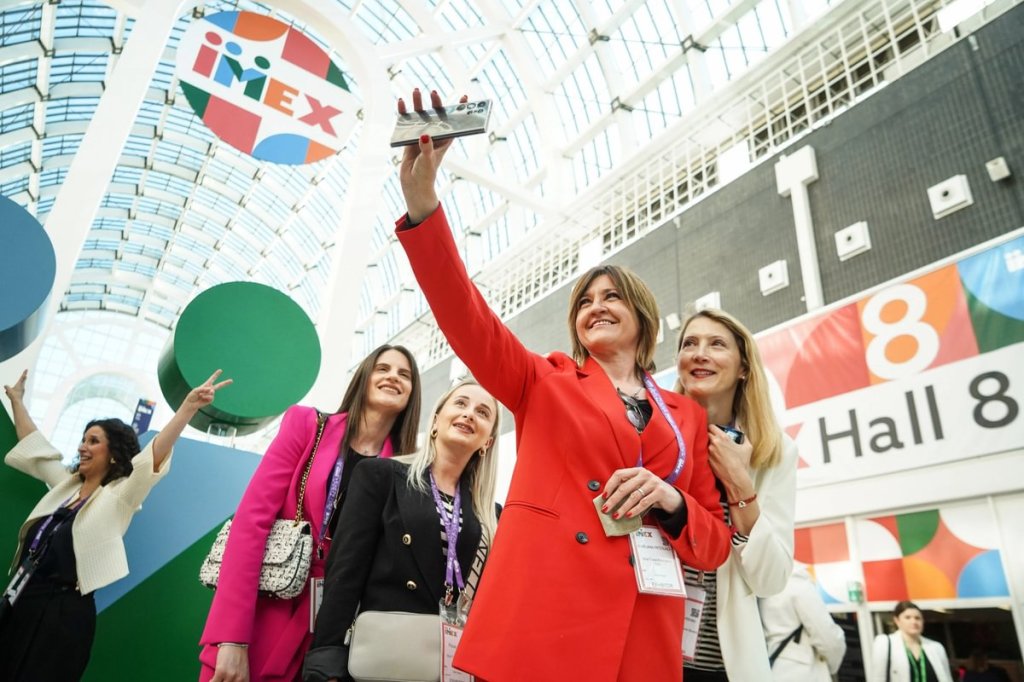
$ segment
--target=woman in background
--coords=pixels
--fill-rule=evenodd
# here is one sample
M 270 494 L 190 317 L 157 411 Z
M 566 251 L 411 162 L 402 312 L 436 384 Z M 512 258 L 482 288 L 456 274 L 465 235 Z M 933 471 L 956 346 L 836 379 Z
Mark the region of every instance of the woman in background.
M 259 465 L 240 502 L 231 527 L 217 587 L 202 638 L 200 680 L 218 682 L 291 682 L 299 677 L 302 660 L 312 636 L 309 586 L 294 600 L 276 599 L 258 594 L 259 575 L 267 538 L 275 520 L 294 518 L 302 476 L 318 430 L 318 411 L 311 407 L 293 406 L 286 411 L 277 435 Z M 420 404 L 420 378 L 413 355 L 404 347 L 383 345 L 374 350 L 358 367 L 337 412 L 329 416 L 307 481 L 303 503 L 303 516 L 311 525 L 315 547 L 310 572 L 311 579 L 324 576 L 324 563 L 345 491 L 355 469 L 367 459 L 414 451 Z
M 323 605 L 317 622 L 313 645 L 306 657 L 304 676 L 305 681 L 350 680 L 345 635 L 359 611 L 398 611 L 438 615 L 439 602 L 449 594 L 453 603 L 472 598 L 496 527 L 495 490 L 499 420 L 498 403 L 474 381 L 463 381 L 444 394 L 434 408 L 429 441 L 408 466 L 394 460 L 375 462 L 362 466 L 352 484 L 351 497 L 340 519 L 337 540 L 328 559 Z M 453 550 L 458 559 L 452 585 L 446 582 L 446 560 Z M 402 642 L 395 642 L 395 657 L 402 656 Z M 451 527 L 459 528 L 453 536 L 447 532 Z
M 5 457 L 6 464 L 51 486 L 20 528 L 15 564 L 11 567 L 16 577 L 0 599 L 0 681 L 80 680 L 88 662 L 96 628 L 95 590 L 119 580 L 129 573 L 123 538 L 132 519 L 151 490 L 169 471 L 173 445 L 197 410 L 213 402 L 216 391 L 232 383 L 229 379 L 218 383 L 219 369 L 206 382 L 189 392 L 168 424 L 142 449 L 132 428 L 118 419 L 93 420 L 86 426 L 78 451 L 78 460 L 70 474 L 62 463 L 60 453 L 39 433 L 24 404 L 27 370 L 13 386 L 3 386 L 11 404 L 18 443 Z
M 909 601 L 900 601 L 893 611 L 893 621 L 897 631 L 889 635 L 878 635 L 873 642 L 871 665 L 867 682 L 952 682 L 952 675 L 946 652 L 941 643 L 923 636 L 924 620 L 920 607 Z
M 782 435 L 769 402 L 767 379 L 755 341 L 747 328 L 731 315 L 720 310 L 704 309 L 686 320 L 679 338 L 677 362 L 679 377 L 677 388 L 708 410 L 709 462 L 720 486 L 722 508 L 733 530 L 730 557 L 717 571 L 707 572 L 685 567 L 689 595 L 704 591 L 704 606 L 695 643 L 684 654 L 685 681 L 771 680 L 771 673 L 756 598 L 774 595 L 784 588 L 792 570 L 796 464 L 796 445 Z

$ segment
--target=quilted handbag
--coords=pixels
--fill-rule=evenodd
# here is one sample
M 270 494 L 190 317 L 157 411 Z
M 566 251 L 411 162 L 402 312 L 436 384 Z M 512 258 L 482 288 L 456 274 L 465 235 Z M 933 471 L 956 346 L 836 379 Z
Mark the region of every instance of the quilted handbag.
M 307 481 L 327 420 L 326 415 L 317 411 L 317 432 L 313 447 L 307 460 L 300 484 L 297 507 L 294 519 L 279 519 L 274 522 L 268 536 L 260 571 L 258 588 L 260 593 L 274 598 L 291 599 L 301 594 L 306 585 L 312 558 L 313 539 L 309 522 L 303 520 L 303 501 Z M 219 531 L 211 549 L 200 568 L 199 579 L 202 584 L 215 589 L 218 582 L 225 549 L 233 520 L 229 519 Z
M 404 612 L 364 611 L 357 616 L 349 635 L 348 671 L 351 677 L 358 682 L 436 682 L 440 679 L 441 663 L 441 622 L 438 614 L 423 614 Z

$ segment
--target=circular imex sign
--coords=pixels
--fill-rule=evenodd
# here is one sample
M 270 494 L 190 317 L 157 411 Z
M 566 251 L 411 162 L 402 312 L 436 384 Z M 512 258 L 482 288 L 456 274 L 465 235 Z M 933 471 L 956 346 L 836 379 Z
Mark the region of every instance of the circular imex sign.
M 218 137 L 237 149 L 261 160 L 292 165 L 312 163 L 337 153 L 343 146 L 355 123 L 358 101 L 349 91 L 342 72 L 325 51 L 300 31 L 271 17 L 245 11 L 229 11 L 208 15 L 192 24 L 183 36 L 178 47 L 176 73 L 188 102 L 203 121 Z

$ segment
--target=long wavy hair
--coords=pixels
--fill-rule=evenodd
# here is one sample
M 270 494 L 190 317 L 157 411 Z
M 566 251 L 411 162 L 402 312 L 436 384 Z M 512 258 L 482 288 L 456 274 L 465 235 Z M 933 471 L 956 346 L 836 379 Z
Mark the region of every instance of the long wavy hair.
M 774 466 L 780 461 L 782 452 L 782 432 L 775 418 L 769 396 L 767 379 L 759 351 L 752 334 L 740 321 L 730 314 L 718 309 L 706 308 L 690 316 L 683 325 L 677 343 L 677 358 L 688 327 L 693 320 L 703 317 L 723 325 L 732 333 L 738 348 L 745 379 L 740 379 L 734 395 L 733 412 L 737 422 L 753 444 L 753 451 L 750 462 L 751 467 L 756 469 Z M 676 392 L 685 393 L 685 389 L 680 376 L 675 387 Z
M 378 347 L 365 358 L 356 370 L 347 388 L 337 413 L 348 413 L 347 426 L 338 452 L 344 453 L 348 451 L 351 443 L 358 435 L 366 405 L 369 380 L 380 357 L 385 351 L 394 350 L 405 356 L 409 363 L 411 371 L 411 388 L 407 405 L 397 416 L 389 435 L 395 456 L 416 451 L 416 439 L 421 407 L 421 379 L 417 363 L 411 352 L 403 346 L 385 344 Z
M 132 473 L 133 469 L 132 460 L 141 450 L 137 435 L 132 427 L 118 418 L 92 420 L 88 423 L 83 431 L 83 436 L 90 428 L 97 426 L 102 429 L 107 438 L 108 451 L 112 460 L 107 473 L 101 482 L 103 486 L 120 478 L 126 477 Z M 72 473 L 78 473 L 79 467 L 77 461 L 72 469 Z
M 495 507 L 495 498 L 497 471 L 498 440 L 500 428 L 500 409 L 495 399 L 494 404 L 494 423 L 490 432 L 491 444 L 482 454 L 474 455 L 464 469 L 462 476 L 470 475 L 473 511 L 481 524 L 484 536 L 488 543 L 493 536 L 497 523 Z M 435 438 L 428 438 L 426 444 L 414 455 L 405 459 L 409 464 L 407 479 L 409 486 L 428 495 L 430 490 L 425 480 L 427 472 L 437 457 Z M 431 422 L 457 390 L 468 385 L 479 385 L 475 380 L 464 380 L 457 383 L 441 396 L 434 407 Z

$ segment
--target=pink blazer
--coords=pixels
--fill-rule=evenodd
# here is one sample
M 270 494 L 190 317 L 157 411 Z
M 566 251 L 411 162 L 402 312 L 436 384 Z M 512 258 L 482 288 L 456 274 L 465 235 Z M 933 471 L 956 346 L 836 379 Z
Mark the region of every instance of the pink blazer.
M 200 642 L 203 648 L 200 658 L 204 667 L 200 679 L 207 679 L 212 675 L 217 653 L 216 644 L 222 642 L 249 643 L 250 678 L 253 682 L 295 679 L 311 637 L 309 630 L 309 589 L 293 600 L 280 600 L 259 596 L 257 590 L 261 562 L 269 530 L 275 520 L 294 518 L 301 476 L 316 435 L 316 409 L 294 405 L 285 412 L 279 431 L 255 472 L 238 506 L 226 548 L 219 581 Z M 347 413 L 330 415 L 307 482 L 303 506 L 304 519 L 310 521 L 315 541 L 321 537 L 328 480 L 337 457 L 346 426 Z M 314 551 L 311 576 L 322 577 L 329 545 L 325 544 L 321 560 Z M 392 446 L 389 439 L 384 445 L 381 457 L 392 457 Z

